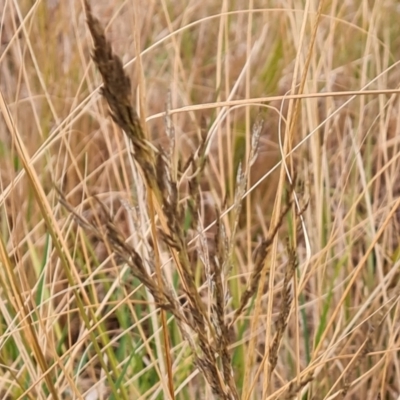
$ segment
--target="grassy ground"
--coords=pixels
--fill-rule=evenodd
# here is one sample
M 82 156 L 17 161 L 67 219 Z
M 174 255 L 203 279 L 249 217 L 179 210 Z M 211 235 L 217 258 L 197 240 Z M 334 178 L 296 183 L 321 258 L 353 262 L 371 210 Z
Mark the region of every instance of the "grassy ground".
M 0 398 L 11 399 L 394 399 L 400 396 L 399 274 L 400 270 L 400 197 L 399 8 L 395 0 L 214 1 L 210 0 L 92 1 L 91 12 L 83 0 L 3 0 L 0 5 L 0 264 Z

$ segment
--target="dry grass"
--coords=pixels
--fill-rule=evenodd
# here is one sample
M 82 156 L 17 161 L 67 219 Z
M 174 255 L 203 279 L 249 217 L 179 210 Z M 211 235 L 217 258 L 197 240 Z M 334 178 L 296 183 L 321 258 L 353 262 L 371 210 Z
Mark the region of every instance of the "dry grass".
M 218 399 L 391 399 L 400 397 L 399 329 L 400 215 L 399 56 L 398 7 L 394 0 L 383 2 L 354 1 L 232 2 L 159 0 L 142 4 L 120 0 L 90 2 L 46 0 L 36 2 L 8 0 L 0 4 L 0 206 L 0 293 L 0 395 L 6 399 L 186 399 L 191 398 Z

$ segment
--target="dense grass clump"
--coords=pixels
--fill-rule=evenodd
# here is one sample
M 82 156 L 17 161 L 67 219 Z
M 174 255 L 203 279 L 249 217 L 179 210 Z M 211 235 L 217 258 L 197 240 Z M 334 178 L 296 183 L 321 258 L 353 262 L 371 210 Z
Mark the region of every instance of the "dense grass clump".
M 399 228 L 400 222 L 398 40 L 395 3 L 308 1 L 304 3 L 263 2 L 159 1 L 141 5 L 137 2 L 70 1 L 8 2 L 0 6 L 0 112 L 1 239 L 0 244 L 0 398 L 8 399 L 332 399 L 336 398 L 389 399 L 399 397 Z

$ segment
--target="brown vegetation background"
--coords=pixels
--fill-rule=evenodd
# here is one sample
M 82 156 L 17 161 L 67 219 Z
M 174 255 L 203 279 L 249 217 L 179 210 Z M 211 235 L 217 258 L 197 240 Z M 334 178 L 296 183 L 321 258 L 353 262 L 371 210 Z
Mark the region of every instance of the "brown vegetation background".
M 119 57 L 131 85 L 117 92 L 118 105 L 134 109 L 144 135 L 124 130 L 101 92 L 104 74 L 92 57 L 96 42 L 88 27 L 84 0 L 3 0 L 0 4 L 0 391 L 2 398 L 131 398 L 150 399 L 225 398 L 390 399 L 400 397 L 399 330 L 400 202 L 399 5 L 394 1 L 255 1 L 211 0 L 91 1 L 91 12 L 99 21 L 114 55 Z

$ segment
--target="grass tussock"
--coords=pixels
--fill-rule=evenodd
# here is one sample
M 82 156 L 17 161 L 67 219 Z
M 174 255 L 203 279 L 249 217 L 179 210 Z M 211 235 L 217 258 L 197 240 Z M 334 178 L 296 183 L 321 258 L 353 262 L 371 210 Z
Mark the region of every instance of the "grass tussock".
M 339 5 L 334 2 L 307 2 L 303 7 L 252 2 L 239 4 L 190 1 L 154 2 L 147 5 L 83 1 L 6 4 L 0 6 L 0 114 L 0 208 L 0 397 L 7 399 L 296 399 L 390 399 L 400 396 L 398 303 L 400 202 L 398 67 L 397 25 L 390 23 L 397 9 L 393 1 Z

